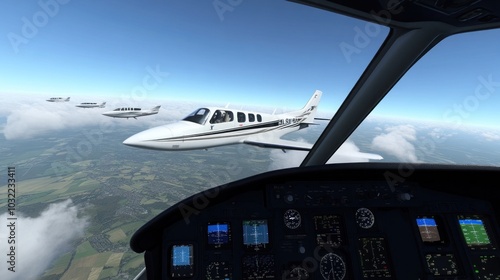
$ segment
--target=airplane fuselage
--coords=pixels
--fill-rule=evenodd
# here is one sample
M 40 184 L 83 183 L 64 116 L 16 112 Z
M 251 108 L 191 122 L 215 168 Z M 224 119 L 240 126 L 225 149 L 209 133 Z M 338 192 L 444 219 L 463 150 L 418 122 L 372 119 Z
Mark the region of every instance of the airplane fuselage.
M 82 103 L 78 105 L 74 105 L 77 107 L 82 108 L 104 108 L 105 104 L 106 103 L 97 104 L 99 103 Z
M 143 148 L 159 150 L 184 150 L 203 149 L 225 145 L 238 144 L 250 139 L 257 140 L 278 138 L 285 134 L 307 127 L 307 124 L 300 124 L 305 118 L 286 114 L 276 115 L 248 112 L 223 108 L 199 108 L 198 112 L 203 111 L 207 114 L 197 114 L 201 117 L 196 117 L 196 111 L 185 119 L 177 122 L 152 128 L 131 136 L 123 142 L 126 145 Z M 219 121 L 216 118 L 217 113 L 222 114 L 230 116 Z
M 156 114 L 157 114 L 160 107 L 161 106 L 157 106 L 149 110 L 144 110 L 140 108 L 118 108 L 112 111 L 107 112 L 103 113 L 103 115 L 115 118 L 134 118 L 151 115 Z
M 68 102 L 70 99 L 70 97 L 66 98 L 58 97 L 55 97 L 51 98 L 45 101 L 52 102 Z

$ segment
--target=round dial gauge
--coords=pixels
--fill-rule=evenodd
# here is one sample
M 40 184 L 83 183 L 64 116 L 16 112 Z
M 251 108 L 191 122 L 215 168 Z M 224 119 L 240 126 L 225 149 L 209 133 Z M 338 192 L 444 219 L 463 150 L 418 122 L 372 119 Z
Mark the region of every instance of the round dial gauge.
M 370 228 L 374 225 L 375 219 L 374 215 L 369 209 L 365 208 L 360 208 L 356 210 L 355 218 L 356 222 L 361 228 L 366 229 Z
M 309 274 L 307 270 L 305 268 L 301 267 L 294 267 L 284 279 L 295 280 L 304 280 L 309 279 Z
M 301 224 L 301 217 L 300 213 L 296 210 L 292 209 L 288 209 L 284 214 L 284 222 L 286 227 L 290 229 L 294 229 L 298 228 Z
M 334 253 L 329 253 L 321 258 L 320 265 L 320 272 L 323 279 L 328 280 L 341 280 L 345 278 L 346 272 L 346 266 L 344 260 L 338 255 Z

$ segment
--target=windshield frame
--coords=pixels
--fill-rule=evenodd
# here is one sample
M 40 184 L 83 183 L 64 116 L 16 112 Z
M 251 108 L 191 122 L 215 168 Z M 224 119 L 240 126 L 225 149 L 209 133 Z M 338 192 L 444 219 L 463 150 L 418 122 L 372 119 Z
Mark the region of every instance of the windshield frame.
M 197 109 L 181 120 L 186 121 L 187 121 L 202 125 L 206 123 L 207 118 L 210 114 L 210 109 L 206 108 L 199 108 Z

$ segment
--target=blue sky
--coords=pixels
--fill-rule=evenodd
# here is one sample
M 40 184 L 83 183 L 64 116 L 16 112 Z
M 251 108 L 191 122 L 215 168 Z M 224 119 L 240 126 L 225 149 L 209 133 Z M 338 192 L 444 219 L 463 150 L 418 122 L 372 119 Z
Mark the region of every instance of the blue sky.
M 290 108 L 300 108 L 317 88 L 324 92 L 320 110 L 333 111 L 339 106 L 387 34 L 384 28 L 340 16 L 324 11 L 284 1 L 217 0 L 213 1 L 177 0 L 133 1 L 129 0 L 97 1 L 44 0 L 26 2 L 7 0 L 0 3 L 0 35 L 0 94 L 32 93 L 45 99 L 54 96 L 72 96 L 75 101 L 87 102 L 92 97 L 139 95 L 146 98 L 183 99 L 240 104 L 260 104 Z M 436 47 L 406 75 L 375 113 L 388 116 L 464 121 L 483 124 L 491 120 L 491 112 L 500 101 L 500 78 L 498 46 L 499 32 L 490 31 L 449 39 Z M 497 82 L 487 98 L 474 100 L 474 91 L 481 83 L 481 78 Z M 342 52 L 341 46 L 359 44 L 360 33 L 366 39 L 357 53 L 347 57 Z M 468 52 L 450 51 L 450 47 L 460 46 Z M 468 110 L 459 111 L 461 105 Z

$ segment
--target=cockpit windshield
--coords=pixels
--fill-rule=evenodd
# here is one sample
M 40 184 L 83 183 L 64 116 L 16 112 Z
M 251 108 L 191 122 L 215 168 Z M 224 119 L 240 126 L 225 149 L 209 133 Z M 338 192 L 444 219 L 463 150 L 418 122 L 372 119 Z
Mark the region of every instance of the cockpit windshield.
M 199 108 L 187 116 L 182 120 L 187 121 L 188 121 L 200 124 L 204 124 L 208 115 L 210 112 L 210 110 L 206 108 Z

